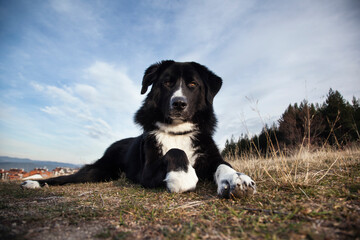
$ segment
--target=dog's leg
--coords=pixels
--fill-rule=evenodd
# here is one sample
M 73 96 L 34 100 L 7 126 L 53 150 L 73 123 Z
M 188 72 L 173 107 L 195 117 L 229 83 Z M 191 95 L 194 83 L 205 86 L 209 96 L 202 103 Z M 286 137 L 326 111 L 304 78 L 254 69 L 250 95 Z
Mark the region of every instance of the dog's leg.
M 126 149 L 132 144 L 137 147 L 141 138 L 133 139 L 129 138 L 113 143 L 105 152 L 103 156 L 98 160 L 95 163 L 83 166 L 77 173 L 71 175 L 52 178 L 41 180 L 29 180 L 22 183 L 21 186 L 23 188 L 38 188 L 42 187 L 46 185 L 62 185 L 70 183 L 100 182 L 114 180 L 118 179 L 121 173 L 120 164 L 123 160 L 123 155 L 124 149 Z
M 30 180 L 24 181 L 20 186 L 25 189 L 28 188 L 39 188 L 43 187 L 47 185 L 62 185 L 70 183 L 74 183 L 97 182 L 106 181 L 117 178 L 121 170 L 117 170 L 118 174 L 113 173 L 107 169 L 103 169 L 98 166 L 94 164 L 90 164 L 92 165 L 87 165 L 82 168 L 76 173 L 71 175 L 52 178 L 41 180 Z
M 148 188 L 164 187 L 165 185 L 163 181 L 166 175 L 166 171 L 167 165 L 163 158 L 159 158 L 161 159 L 147 160 L 149 161 L 145 163 L 145 165 L 141 178 L 140 182 L 143 187 Z
M 169 192 L 184 192 L 194 190 L 198 181 L 198 178 L 196 174 L 195 169 L 191 166 L 189 161 L 185 152 L 179 149 L 170 149 L 164 157 L 167 162 L 167 172 L 166 176 L 164 180 L 166 183 L 167 188 Z
M 76 173 L 71 175 L 63 176 L 41 180 L 27 180 L 22 183 L 21 186 L 24 189 L 32 188 L 32 189 L 36 188 L 40 188 L 45 186 L 48 185 L 63 185 L 69 183 L 93 182 L 94 182 L 98 179 L 97 174 L 97 169 L 93 168 L 93 165 L 87 165 L 82 168 Z
M 218 187 L 217 192 L 220 197 L 225 198 L 240 198 L 246 195 L 252 194 L 256 192 L 256 186 L 254 181 L 248 176 L 242 173 L 237 172 L 229 166 L 225 164 L 220 164 L 217 168 L 215 175 L 215 180 Z
M 164 156 L 158 159 L 147 160 L 142 174 L 141 183 L 144 187 L 150 188 L 166 186 L 169 192 L 184 192 L 194 190 L 196 186 L 198 179 L 194 168 L 190 164 L 188 159 L 184 151 L 179 149 L 170 149 Z

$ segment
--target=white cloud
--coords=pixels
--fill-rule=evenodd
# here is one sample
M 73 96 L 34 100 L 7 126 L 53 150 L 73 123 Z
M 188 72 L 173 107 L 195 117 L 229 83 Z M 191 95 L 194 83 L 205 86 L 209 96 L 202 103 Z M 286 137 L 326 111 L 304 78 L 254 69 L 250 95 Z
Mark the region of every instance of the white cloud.
M 87 102 L 94 103 L 99 96 L 99 92 L 92 86 L 85 84 L 76 84 L 74 87 L 74 91 L 79 97 L 80 98 Z
M 67 86 L 58 87 L 54 86 L 45 86 L 44 89 L 46 93 L 47 94 L 53 98 L 61 101 L 68 104 L 74 104 L 79 103 L 79 99 L 75 96 L 74 96 L 72 88 Z
M 94 84 L 95 88 L 101 93 L 101 97 L 97 100 L 98 104 L 105 108 L 108 108 L 115 111 L 133 111 L 133 109 L 136 109 L 141 101 L 140 90 L 140 85 L 141 84 L 137 85 L 127 76 L 126 71 L 115 67 L 116 66 L 103 62 L 97 61 L 83 72 L 85 72 L 84 78 L 90 82 L 88 83 Z
M 43 108 L 41 108 L 41 112 L 42 111 L 46 113 L 51 115 L 62 116 L 64 115 L 63 111 L 57 107 L 51 106 L 46 106 Z
M 84 71 L 84 77 L 69 85 L 58 86 L 44 85 L 34 82 L 31 84 L 33 88 L 48 97 L 46 102 L 53 104 L 41 108 L 42 111 L 52 116 L 57 120 L 68 124 L 68 127 L 74 128 L 79 128 L 75 131 L 82 131 L 88 136 L 98 139 L 108 138 L 111 139 L 117 139 L 122 134 L 117 127 L 120 124 L 115 122 L 124 116 L 129 119 L 121 121 L 128 123 L 132 120 L 132 116 L 135 110 L 140 105 L 141 99 L 139 92 L 139 87 L 136 87 L 130 78 L 121 70 L 113 65 L 103 62 L 96 62 Z M 135 128 L 133 131 L 128 130 L 125 132 L 138 132 Z
M 39 91 L 43 91 L 44 90 L 44 86 L 41 85 L 35 82 L 30 82 L 30 84 L 35 90 Z
M 30 81 L 31 95 L 41 99 L 41 104 L 37 107 L 25 108 L 13 107 L 5 102 L 0 103 L 2 107 L 0 113 L 2 117 L 0 124 L 2 128 L 2 134 L 0 140 L 3 144 L 0 150 L 1 154 L 16 156 L 25 156 L 36 159 L 61 161 L 79 163 L 87 163 L 100 157 L 103 152 L 113 141 L 128 137 L 140 135 L 139 129 L 133 122 L 133 115 L 141 103 L 140 86 L 136 86 L 123 68 L 104 62 L 97 61 L 80 71 L 83 76 L 74 78 L 65 84 L 52 85 L 34 81 Z M 17 145 L 21 151 L 16 152 Z
M 89 136 L 98 139 L 102 139 L 100 138 L 106 137 L 112 139 L 116 138 L 117 136 L 113 134 L 112 133 L 112 129 L 107 122 L 100 118 L 101 119 L 91 119 L 91 124 L 87 125 L 85 125 L 85 128 L 88 130 L 87 133 Z

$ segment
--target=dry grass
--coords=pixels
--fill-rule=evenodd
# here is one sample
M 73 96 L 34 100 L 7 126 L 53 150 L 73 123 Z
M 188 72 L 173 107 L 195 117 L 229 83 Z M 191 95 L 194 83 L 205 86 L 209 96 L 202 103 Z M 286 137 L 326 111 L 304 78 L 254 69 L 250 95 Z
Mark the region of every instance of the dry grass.
M 257 180 L 266 179 L 266 175 L 276 184 L 289 184 L 294 187 L 297 185 L 310 185 L 317 184 L 328 174 L 333 174 L 340 170 L 359 163 L 360 148 L 347 149 L 339 151 L 329 149 L 321 148 L 311 152 L 301 149 L 296 153 L 289 157 L 286 157 L 282 154 L 274 155 L 269 158 L 258 157 L 254 155 L 246 155 L 239 158 L 227 158 L 226 160 L 232 164 L 237 170 L 246 173 L 251 173 L 252 177 Z
M 181 194 L 169 194 L 163 189 L 146 189 L 122 179 L 113 182 L 93 184 L 82 184 L 45 188 L 38 190 L 23 190 L 14 182 L 0 182 L 0 239 L 231 239 L 235 238 L 248 239 L 359 239 L 360 213 L 360 149 L 339 151 L 323 150 L 311 152 L 300 151 L 291 157 L 275 156 L 269 159 L 250 157 L 239 159 L 229 159 L 233 166 L 240 171 L 248 174 L 256 180 L 258 187 L 258 193 L 248 199 L 232 200 L 219 199 L 216 195 L 216 186 L 210 182 L 199 183 L 196 192 Z

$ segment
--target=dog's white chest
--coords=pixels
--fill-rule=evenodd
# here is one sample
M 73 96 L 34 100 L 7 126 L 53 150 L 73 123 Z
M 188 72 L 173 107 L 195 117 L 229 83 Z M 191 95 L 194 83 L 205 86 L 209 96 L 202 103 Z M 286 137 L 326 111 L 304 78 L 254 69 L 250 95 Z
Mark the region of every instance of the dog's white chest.
M 183 150 L 186 154 L 192 166 L 195 164 L 196 157 L 195 150 L 193 146 L 193 142 L 192 139 L 194 134 L 192 133 L 187 134 L 183 135 L 175 135 L 164 132 L 155 132 L 155 136 L 157 140 L 161 147 L 162 153 L 164 155 L 171 149 L 175 148 Z

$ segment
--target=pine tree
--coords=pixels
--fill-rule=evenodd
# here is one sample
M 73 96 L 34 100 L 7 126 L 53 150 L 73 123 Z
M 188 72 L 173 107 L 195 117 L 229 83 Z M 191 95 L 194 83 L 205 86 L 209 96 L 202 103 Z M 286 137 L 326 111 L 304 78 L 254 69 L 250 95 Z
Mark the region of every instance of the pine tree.
M 279 124 L 279 131 L 281 136 L 281 140 L 288 146 L 294 146 L 300 143 L 301 141 L 301 134 L 300 130 L 297 126 L 297 120 L 298 110 L 297 105 L 294 105 L 294 107 L 290 104 L 283 114 L 278 122 Z
M 353 128 L 352 119 L 352 108 L 350 104 L 344 100 L 343 96 L 338 91 L 334 91 L 330 89 L 325 102 L 322 107 L 322 113 L 325 119 L 326 119 L 324 133 L 323 131 L 323 136 L 326 140 L 329 136 L 328 142 L 331 144 L 343 145 L 350 141 L 354 140 L 351 133 Z
M 353 139 L 359 141 L 360 141 L 360 99 L 355 99 L 357 98 L 353 97 L 352 102 L 352 112 L 353 130 Z

